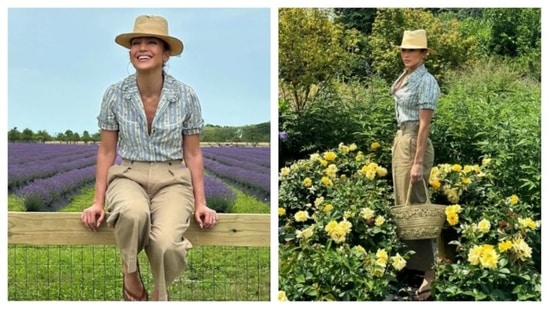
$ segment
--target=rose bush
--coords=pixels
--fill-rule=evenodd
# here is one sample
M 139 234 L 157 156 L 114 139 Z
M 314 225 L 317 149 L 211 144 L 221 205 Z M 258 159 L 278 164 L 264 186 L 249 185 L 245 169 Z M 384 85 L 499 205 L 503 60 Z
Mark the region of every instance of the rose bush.
M 432 194 L 455 204 L 446 208 L 447 222 L 447 229 L 453 231 L 451 238 L 443 238 L 447 249 L 452 247 L 451 259 L 439 259 L 435 266 L 436 277 L 432 285 L 432 291 L 436 299 L 457 301 L 470 300 L 489 300 L 496 301 L 519 300 L 541 300 L 541 274 L 537 271 L 533 256 L 540 250 L 533 250 L 535 246 L 541 245 L 540 236 L 540 221 L 535 219 L 536 215 L 533 206 L 522 202 L 518 195 L 504 196 L 494 184 L 493 170 L 493 159 L 485 158 L 480 165 L 462 167 L 443 164 L 433 168 L 430 179 Z
M 392 200 L 386 178 L 388 174 L 387 168 L 376 164 L 374 152 L 367 154 L 358 150 L 355 144 L 348 145 L 340 144 L 338 148 L 319 153 L 312 154 L 308 160 L 299 160 L 290 166 L 280 170 L 279 203 L 279 288 L 288 300 L 383 300 L 391 291 L 391 281 L 395 279 L 397 272 L 405 268 L 406 260 L 412 254 L 398 239 L 395 227 L 389 214 L 389 210 Z
M 395 277 L 406 265 L 407 260 L 413 253 L 399 239 L 388 209 L 394 204 L 387 168 L 377 163 L 380 155 L 378 144 L 373 142 L 367 154 L 358 150 L 355 144 L 348 145 L 340 144 L 338 148 L 310 155 L 309 159 L 299 160 L 279 171 L 279 300 L 385 300 L 389 294 L 395 293 Z M 433 167 L 429 180 L 432 203 L 447 204 L 445 232 L 451 231 L 452 238 L 442 237 L 439 241 L 439 257 L 434 266 L 436 275 L 431 287 L 435 300 L 541 300 L 541 274 L 536 269 L 533 259 L 541 246 L 540 221 L 536 219 L 535 207 L 523 202 L 517 195 L 505 196 L 501 189 L 494 185 L 494 159 L 485 157 L 480 165 L 440 164 Z

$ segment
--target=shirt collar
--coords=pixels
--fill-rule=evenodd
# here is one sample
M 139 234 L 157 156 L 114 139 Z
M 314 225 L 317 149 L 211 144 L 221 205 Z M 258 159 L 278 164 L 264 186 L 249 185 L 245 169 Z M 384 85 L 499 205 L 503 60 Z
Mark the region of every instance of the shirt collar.
M 165 95 L 166 99 L 170 102 L 176 102 L 178 99 L 178 93 L 177 80 L 172 76 L 168 74 L 164 74 L 164 82 L 161 95 Z M 131 99 L 134 95 L 139 95 L 139 91 L 137 85 L 136 77 L 135 73 L 125 78 L 123 82 L 122 88 L 124 95 L 124 99 Z

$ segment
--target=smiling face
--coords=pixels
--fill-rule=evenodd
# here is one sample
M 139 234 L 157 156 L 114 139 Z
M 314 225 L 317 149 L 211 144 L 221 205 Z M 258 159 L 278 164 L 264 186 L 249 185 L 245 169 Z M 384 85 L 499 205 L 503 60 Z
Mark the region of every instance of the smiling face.
M 170 53 L 165 42 L 157 38 L 151 37 L 141 37 L 132 39 L 129 53 L 131 62 L 137 71 L 162 70 L 163 65 L 169 58 Z
M 410 72 L 414 70 L 423 63 L 427 50 L 423 49 L 401 49 L 401 58 L 406 69 Z

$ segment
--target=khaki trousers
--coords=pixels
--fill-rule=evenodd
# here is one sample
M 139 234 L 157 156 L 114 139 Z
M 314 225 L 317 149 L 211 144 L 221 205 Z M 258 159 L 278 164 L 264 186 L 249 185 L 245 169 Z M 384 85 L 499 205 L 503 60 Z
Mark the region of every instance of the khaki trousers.
M 181 273 L 187 267 L 187 251 L 192 248 L 192 244 L 184 237 L 184 232 L 188 229 L 194 208 L 194 199 L 192 183 L 189 169 L 181 165 L 181 160 L 161 162 L 145 162 L 125 160 L 119 165 L 113 165 L 108 172 L 108 186 L 106 194 L 106 202 L 109 215 L 107 222 L 110 227 L 114 228 L 114 235 L 123 260 L 127 266 L 128 272 L 133 272 L 137 270 L 137 255 L 144 249 L 149 260 L 155 287 L 158 288 L 160 300 L 167 300 L 167 288 Z
M 418 128 L 417 125 L 404 127 L 398 130 L 394 139 L 392 149 L 392 171 L 395 199 L 395 205 L 401 205 L 405 204 L 410 183 L 410 177 L 411 169 L 414 159 L 417 146 L 417 136 Z M 432 269 L 435 255 L 435 245 L 434 240 L 427 239 L 425 240 L 402 240 L 408 247 L 415 252 L 407 262 L 406 268 L 421 271 Z M 426 183 L 428 183 L 431 169 L 434 161 L 434 150 L 430 139 L 428 139 L 423 160 L 423 172 Z M 426 200 L 426 195 L 424 185 L 420 182 L 415 182 L 412 186 L 409 203 L 424 203 Z

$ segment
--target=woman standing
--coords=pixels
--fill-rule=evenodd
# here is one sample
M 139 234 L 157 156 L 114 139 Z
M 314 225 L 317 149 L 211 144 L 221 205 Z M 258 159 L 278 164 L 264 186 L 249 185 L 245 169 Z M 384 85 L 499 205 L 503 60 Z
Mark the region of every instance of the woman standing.
M 83 211 L 80 219 L 89 230 L 97 230 L 105 217 L 104 206 L 108 208 L 109 216 L 107 222 L 114 230 L 116 242 L 122 256 L 123 290 L 123 300 L 139 301 L 148 300 L 148 294 L 140 275 L 137 255 L 144 249 L 149 260 L 154 283 L 152 300 L 168 300 L 167 289 L 186 267 L 187 251 L 193 246 L 184 236 L 193 215 L 200 227 L 206 229 L 213 227 L 217 222 L 217 213 L 206 206 L 203 178 L 203 163 L 199 135 L 203 128 L 200 103 L 194 90 L 165 72 L 163 68 L 171 56 L 182 54 L 183 44 L 181 40 L 168 34 L 168 25 L 166 19 L 159 16 L 143 15 L 136 18 L 133 32 L 120 34 L 115 39 L 116 43 L 129 49 L 129 59 L 137 72 L 106 88 L 97 120 L 101 131 L 101 140 L 97 155 L 95 194 L 93 205 Z M 118 154 L 124 159 L 120 165 L 113 165 Z
M 399 128 L 394 139 L 392 151 L 392 170 L 396 205 L 403 205 L 406 201 L 409 186 L 412 185 L 409 203 L 423 203 L 427 200 L 423 181 L 428 182 L 430 173 L 434 160 L 434 151 L 429 136 L 431 120 L 440 96 L 440 89 L 436 80 L 427 70 L 423 62 L 428 52 L 426 31 L 421 29 L 412 31 L 404 31 L 401 47 L 401 56 L 405 69 L 392 86 L 392 94 L 395 100 L 395 106 L 396 118 Z M 430 285 L 434 275 L 433 265 L 435 254 L 434 239 L 404 241 L 409 248 L 416 252 L 407 263 L 407 268 L 424 272 L 423 282 L 419 288 L 416 296 L 416 300 L 427 300 L 431 299 L 430 290 Z

